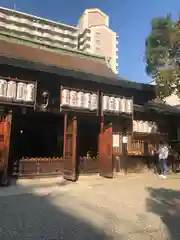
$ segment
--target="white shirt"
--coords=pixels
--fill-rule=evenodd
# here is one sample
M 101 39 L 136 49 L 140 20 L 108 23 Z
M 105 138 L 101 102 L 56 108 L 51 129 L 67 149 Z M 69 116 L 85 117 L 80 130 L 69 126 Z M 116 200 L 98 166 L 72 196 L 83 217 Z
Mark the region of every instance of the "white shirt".
M 161 146 L 158 152 L 159 154 L 159 159 L 167 159 L 168 158 L 169 150 L 167 146 Z

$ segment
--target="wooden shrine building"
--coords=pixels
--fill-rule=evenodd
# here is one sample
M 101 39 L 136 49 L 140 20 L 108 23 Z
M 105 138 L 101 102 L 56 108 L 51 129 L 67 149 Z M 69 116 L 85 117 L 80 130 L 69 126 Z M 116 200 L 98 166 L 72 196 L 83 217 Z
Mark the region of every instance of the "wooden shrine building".
M 109 69 L 105 63 L 104 58 L 91 56 L 81 53 L 62 50 L 58 52 L 41 45 L 34 45 L 28 42 L 22 42 L 17 39 L 0 39 L 0 111 L 1 115 L 0 130 L 0 164 L 1 182 L 6 181 L 7 177 L 15 175 L 23 177 L 54 175 L 63 175 L 66 180 L 77 180 L 80 174 L 97 173 L 105 177 L 113 177 L 114 170 L 138 171 L 144 168 L 153 148 L 157 147 L 160 137 L 168 136 L 157 126 L 160 119 L 164 128 L 168 129 L 168 124 L 178 125 L 178 112 L 166 110 L 159 112 L 149 103 L 155 96 L 153 86 L 146 84 L 142 84 L 120 79 Z M 160 114 L 165 114 L 162 120 Z M 117 165 L 117 158 L 121 158 Z M 176 114 L 176 118 L 171 117 Z

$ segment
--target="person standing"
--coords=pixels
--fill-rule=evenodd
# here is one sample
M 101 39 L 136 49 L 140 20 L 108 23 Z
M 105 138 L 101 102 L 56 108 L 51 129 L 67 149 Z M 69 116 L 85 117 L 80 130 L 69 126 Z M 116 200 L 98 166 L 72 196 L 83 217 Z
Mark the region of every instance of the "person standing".
M 169 150 L 167 145 L 162 143 L 161 141 L 160 146 L 158 152 L 159 167 L 160 169 L 160 178 L 164 179 L 167 178 L 168 170 L 167 161 L 169 153 Z

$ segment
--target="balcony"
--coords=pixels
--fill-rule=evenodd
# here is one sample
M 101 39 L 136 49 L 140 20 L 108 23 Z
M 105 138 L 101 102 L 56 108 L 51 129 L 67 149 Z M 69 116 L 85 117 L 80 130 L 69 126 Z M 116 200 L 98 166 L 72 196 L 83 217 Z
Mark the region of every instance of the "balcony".
M 50 25 L 46 25 L 44 24 L 43 28 L 49 30 L 51 30 L 52 27 Z
M 6 15 L 2 13 L 0 13 L 0 18 L 6 18 L 7 15 Z
M 53 36 L 50 34 L 45 32 L 41 35 L 44 37 L 51 38 Z
M 43 43 L 48 45 L 52 45 L 52 42 L 48 41 L 44 41 Z
M 59 48 L 63 47 L 63 44 L 61 43 L 59 43 L 55 42 L 57 43 L 52 43 L 53 46 Z
M 52 31 L 57 32 L 55 33 L 59 33 L 60 29 L 58 27 L 54 27 L 53 29 L 52 27 Z
M 0 22 L 0 26 L 6 28 L 6 25 L 8 24 L 2 23 L 4 22 Z
M 37 28 L 43 28 L 42 24 L 41 24 L 37 22 L 33 22 L 32 25 Z
M 19 18 L 19 22 L 27 24 L 30 24 L 31 26 L 32 22 L 25 18 Z
M 32 34 L 38 36 L 40 36 L 41 38 L 42 34 L 42 33 L 38 31 L 34 30 L 36 31 L 31 31 Z
M 21 26 L 20 31 L 24 32 L 28 32 L 29 34 L 29 29 L 24 27 L 22 27 Z
M 63 38 L 57 35 L 53 35 L 55 36 L 52 36 L 52 39 L 59 41 L 63 41 L 62 42 L 64 41 Z
M 7 16 L 6 19 L 12 21 L 19 22 L 19 18 L 12 16 Z

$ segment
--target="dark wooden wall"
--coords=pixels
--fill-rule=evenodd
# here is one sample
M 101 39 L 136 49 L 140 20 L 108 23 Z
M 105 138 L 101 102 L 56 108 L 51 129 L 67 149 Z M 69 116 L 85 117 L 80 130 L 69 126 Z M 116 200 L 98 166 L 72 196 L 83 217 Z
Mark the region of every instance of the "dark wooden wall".
M 142 88 L 138 90 L 139 89 L 128 88 L 130 87 L 124 88 L 118 86 L 102 84 L 93 81 L 81 80 L 70 77 L 63 76 L 59 76 L 55 74 L 51 74 L 46 72 L 35 71 L 22 68 L 15 67 L 6 65 L 1 65 L 1 76 L 19 78 L 19 79 L 32 80 L 37 81 L 38 87 L 37 98 L 40 102 L 41 96 L 42 91 L 48 91 L 50 94 L 50 102 L 49 104 L 50 108 L 59 111 L 60 101 L 60 87 L 61 85 L 73 88 L 80 88 L 93 91 L 97 91 L 98 90 L 104 92 L 104 93 L 121 95 L 127 97 L 134 97 L 134 103 L 138 104 L 146 102 L 154 98 L 154 93 L 150 87 L 151 90 L 146 90 Z M 111 82 L 111 80 L 108 81 Z

